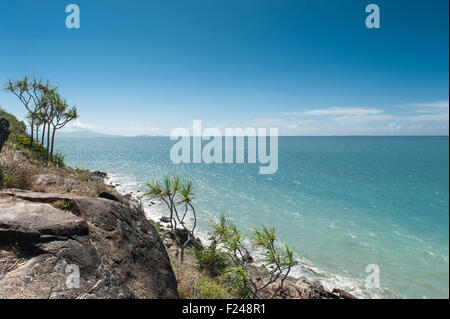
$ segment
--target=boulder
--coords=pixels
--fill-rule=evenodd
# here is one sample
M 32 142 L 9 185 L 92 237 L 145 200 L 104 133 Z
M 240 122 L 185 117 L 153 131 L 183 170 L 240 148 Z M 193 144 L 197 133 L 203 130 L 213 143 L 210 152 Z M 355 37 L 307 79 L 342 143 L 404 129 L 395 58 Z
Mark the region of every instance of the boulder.
M 116 196 L 109 192 L 101 192 L 99 195 L 100 198 L 102 198 L 118 202 L 120 202 L 120 201 L 117 196 Z
M 99 171 L 94 171 L 84 170 L 84 172 L 89 180 L 94 181 L 101 182 L 106 178 L 107 174 L 107 173 Z
M 58 175 L 50 174 L 41 174 L 36 177 L 36 182 L 37 184 L 46 185 L 60 184 L 64 184 L 65 178 L 62 177 Z
M 160 219 L 160 221 L 166 223 L 170 223 L 170 217 L 166 216 L 162 216 Z
M 4 144 L 7 140 L 10 134 L 9 125 L 10 127 L 9 121 L 5 118 L 1 117 L 3 118 L 0 118 L 0 153 L 2 149 Z
M 273 299 L 338 299 L 340 297 L 326 290 L 319 282 L 315 281 L 311 281 L 304 277 L 300 277 L 297 282 L 293 282 L 290 280 L 285 280 L 281 289 L 280 288 L 281 281 L 276 282 L 270 285 L 260 293 L 260 297 L 264 299 L 270 298 L 274 295 Z
M 52 194 L 10 190 L 0 192 L 0 298 L 174 298 L 178 298 L 177 283 L 169 261 L 168 255 L 158 234 L 144 216 L 133 208 L 111 200 L 65 194 Z M 73 201 L 75 209 L 74 213 L 56 208 L 53 204 L 56 200 Z M 79 285 L 70 285 L 70 276 L 79 272 Z
M 357 299 L 357 297 L 343 290 L 338 288 L 334 288 L 332 291 L 333 293 L 338 295 L 340 298 L 345 299 Z
M 172 240 L 175 240 L 177 236 L 180 241 L 180 243 L 186 243 L 188 240 L 191 233 L 189 230 L 177 228 L 174 233 L 170 234 Z M 187 243 L 186 247 L 193 247 L 200 250 L 204 249 L 203 245 L 200 239 L 195 237 L 188 243 Z

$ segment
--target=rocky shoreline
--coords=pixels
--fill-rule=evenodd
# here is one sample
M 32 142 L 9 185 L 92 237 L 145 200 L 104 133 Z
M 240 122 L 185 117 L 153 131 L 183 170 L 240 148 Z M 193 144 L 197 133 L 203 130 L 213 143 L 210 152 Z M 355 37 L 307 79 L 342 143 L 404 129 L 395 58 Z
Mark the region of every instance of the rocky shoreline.
M 168 227 L 169 220 L 163 217 L 157 221 L 149 221 L 142 208 L 138 194 L 123 194 L 117 190 L 118 184 L 106 184 L 107 173 L 99 171 L 73 170 L 69 174 L 58 171 L 47 170 L 32 177 L 32 190 L 26 190 L 6 188 L 0 190 L 0 298 L 179 298 L 177 278 L 173 268 L 178 252 Z M 275 282 L 262 291 L 261 298 L 269 298 L 276 292 L 275 299 L 351 299 L 356 298 L 340 289 L 328 291 L 319 282 L 303 277 L 297 278 L 289 277 L 285 280 L 282 290 L 278 289 L 281 282 Z M 263 282 L 270 274 L 266 268 L 259 266 L 250 266 L 254 280 Z M 74 267 L 79 271 L 78 287 L 67 288 L 68 271 Z M 197 237 L 196 248 L 202 248 L 205 244 Z M 88 195 L 84 195 L 85 188 L 89 188 Z M 78 187 L 76 191 L 69 191 L 74 187 Z
M 296 278 L 292 276 L 289 276 L 284 283 L 283 289 L 280 290 L 278 294 L 275 295 L 274 299 L 357 299 L 355 296 L 339 288 L 335 288 L 331 291 L 326 290 L 320 282 L 316 280 L 311 280 L 303 276 Z M 170 237 L 170 227 L 169 229 L 170 219 L 168 216 L 161 216 L 159 220 L 153 220 L 153 222 L 159 226 L 164 238 L 163 243 L 170 255 L 171 254 L 176 255 L 177 253 L 176 245 Z M 269 271 L 265 267 L 259 266 L 252 266 L 252 271 L 256 281 L 262 281 L 270 275 Z M 279 282 L 270 285 L 264 292 L 263 290 L 262 298 L 269 298 L 279 289 Z M 88 172 L 96 178 L 100 177 L 106 180 L 108 173 L 96 171 L 94 172 Z M 124 196 L 139 203 L 138 194 L 132 193 L 120 193 Z M 204 247 L 205 243 L 200 238 L 196 238 L 196 247 Z M 110 185 L 117 190 L 120 184 L 111 183 Z M 157 203 L 155 202 L 151 202 L 151 206 Z

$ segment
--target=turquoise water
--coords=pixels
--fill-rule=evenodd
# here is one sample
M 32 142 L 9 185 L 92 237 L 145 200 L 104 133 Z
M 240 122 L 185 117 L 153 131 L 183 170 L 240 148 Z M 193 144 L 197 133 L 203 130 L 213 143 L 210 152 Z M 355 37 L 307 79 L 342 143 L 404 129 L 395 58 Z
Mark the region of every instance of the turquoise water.
M 281 241 L 294 247 L 301 264 L 295 271 L 297 275 L 303 274 L 321 280 L 327 288 L 340 287 L 361 297 L 380 298 L 449 298 L 449 137 L 279 137 L 279 169 L 275 175 L 259 175 L 256 164 L 173 164 L 170 160 L 169 151 L 174 142 L 164 137 L 149 138 L 58 138 L 56 148 L 65 154 L 67 163 L 72 166 L 105 171 L 111 174 L 112 182 L 119 183 L 124 191 L 145 190 L 143 183 L 153 177 L 157 177 L 169 172 L 176 172 L 192 179 L 195 186 L 195 202 L 200 213 L 200 229 L 204 236 L 210 223 L 221 213 L 233 218 L 242 230 L 250 231 L 260 224 L 275 225 Z M 366 268 L 368 264 L 377 264 L 380 270 L 380 288 L 365 288 Z M 163 214 L 158 208 L 152 208 L 148 214 Z

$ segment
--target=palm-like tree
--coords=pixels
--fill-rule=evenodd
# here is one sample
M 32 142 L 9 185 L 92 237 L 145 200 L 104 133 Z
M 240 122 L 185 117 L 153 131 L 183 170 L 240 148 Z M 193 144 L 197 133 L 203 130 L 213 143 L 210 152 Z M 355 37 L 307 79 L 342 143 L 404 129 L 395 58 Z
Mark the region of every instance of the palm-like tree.
M 192 203 L 193 197 L 193 185 L 191 181 L 177 176 L 166 175 L 161 179 L 154 179 L 146 184 L 148 191 L 142 196 L 148 196 L 152 198 L 157 198 L 166 203 L 170 213 L 170 228 L 176 242 L 181 251 L 181 260 L 183 263 L 184 257 L 184 253 L 185 247 L 190 244 L 194 244 L 195 238 L 194 232 L 197 224 L 197 218 L 195 209 Z M 183 240 L 177 234 L 177 226 L 181 226 L 180 230 L 184 230 L 187 236 L 187 238 Z M 188 214 L 192 217 L 193 223 L 191 227 L 188 227 L 185 220 Z
M 42 107 L 43 102 L 46 96 L 50 89 L 49 83 L 45 84 L 42 81 L 35 78 L 33 80 L 29 80 L 28 77 L 24 77 L 24 78 L 20 80 L 8 81 L 7 85 L 4 89 L 14 94 L 24 105 L 31 115 L 30 120 L 30 134 L 31 132 L 30 146 L 33 146 L 34 136 L 35 120 L 37 119 L 39 111 Z
M 49 126 L 51 125 L 53 129 L 52 132 L 51 143 L 48 137 L 47 144 L 47 153 L 50 148 L 50 159 L 53 156 L 54 144 L 56 130 L 63 128 L 66 124 L 75 119 L 79 117 L 77 110 L 75 106 L 70 107 L 66 100 L 61 98 L 59 94 L 54 90 L 49 93 L 47 102 L 49 102 L 50 106 L 50 110 L 48 113 L 49 122 Z M 49 128 L 49 134 L 50 132 L 50 126 Z

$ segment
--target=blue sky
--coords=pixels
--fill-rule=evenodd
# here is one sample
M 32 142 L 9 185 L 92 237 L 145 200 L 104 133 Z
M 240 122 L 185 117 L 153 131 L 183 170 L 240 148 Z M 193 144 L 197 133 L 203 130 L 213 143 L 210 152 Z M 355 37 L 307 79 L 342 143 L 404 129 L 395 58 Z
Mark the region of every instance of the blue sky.
M 69 129 L 86 128 L 100 132 L 129 135 L 167 135 L 173 128 L 191 126 L 193 120 L 202 120 L 203 127 L 278 127 L 281 135 L 410 135 L 448 134 L 449 36 L 448 0 L 420 1 L 389 0 L 295 1 L 236 0 L 108 1 L 19 0 L 0 2 L 0 83 L 27 75 L 41 77 L 58 86 L 61 94 L 78 107 L 81 118 Z M 371 3 L 379 4 L 381 12 L 381 29 L 365 28 L 365 7 Z M 81 29 L 67 29 L 65 7 L 71 3 L 79 4 L 81 14 Z M 1 91 L 0 105 L 23 119 L 26 113 L 14 96 Z

